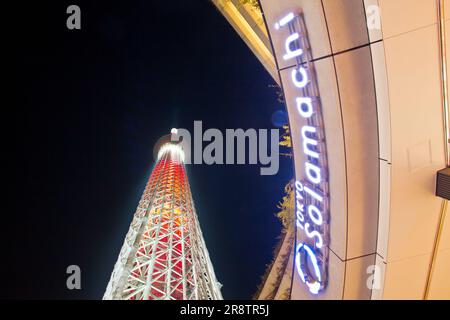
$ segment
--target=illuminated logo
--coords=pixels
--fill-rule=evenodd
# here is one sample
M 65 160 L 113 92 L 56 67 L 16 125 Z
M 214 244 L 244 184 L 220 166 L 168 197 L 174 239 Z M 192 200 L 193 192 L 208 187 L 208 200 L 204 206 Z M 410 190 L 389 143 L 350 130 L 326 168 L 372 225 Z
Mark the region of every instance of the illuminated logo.
M 288 107 L 294 110 L 295 116 L 290 119 L 292 125 L 299 127 L 298 137 L 293 137 L 293 141 L 300 141 L 301 146 L 293 156 L 302 158 L 301 166 L 296 165 L 296 172 L 297 180 L 295 184 L 297 239 L 295 251 L 295 264 L 299 277 L 306 285 L 312 294 L 318 294 L 326 287 L 327 279 L 327 270 L 329 230 L 328 176 L 325 137 L 319 93 L 306 27 L 302 15 L 290 12 L 275 24 L 275 29 L 280 31 L 284 29 L 288 30 L 283 49 L 283 59 L 287 61 L 292 60 L 295 64 L 287 79 L 292 83 L 283 85 L 285 88 L 291 87 L 296 89 L 293 99 L 286 95 Z

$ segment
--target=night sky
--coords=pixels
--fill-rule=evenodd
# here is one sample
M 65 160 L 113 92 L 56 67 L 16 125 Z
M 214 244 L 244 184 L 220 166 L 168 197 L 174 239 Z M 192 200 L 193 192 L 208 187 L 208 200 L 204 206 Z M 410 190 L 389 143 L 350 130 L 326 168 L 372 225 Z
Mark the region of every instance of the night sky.
M 2 119 L 8 124 L 5 149 L 8 165 L 4 166 L 7 209 L 3 209 L 3 251 L 7 253 L 2 260 L 2 298 L 53 299 L 100 299 L 103 295 L 136 207 L 153 165 L 152 148 L 157 139 L 175 126 L 192 130 L 194 120 L 203 120 L 203 128 L 274 128 L 271 118 L 276 111 L 284 108 L 277 100 L 272 78 L 221 14 L 206 0 L 55 1 L 20 3 L 4 12 L 9 18 L 7 31 L 12 38 L 9 48 L 13 55 L 8 65 L 13 67 L 12 88 L 13 99 Z M 259 176 L 260 165 L 188 166 L 188 174 L 201 226 L 217 277 L 223 285 L 222 293 L 226 299 L 249 299 L 256 290 L 281 230 L 281 224 L 275 216 L 277 202 L 282 198 L 284 186 L 292 175 L 291 159 L 281 158 L 278 176 Z M 82 273 L 82 290 L 66 289 L 66 267 L 73 264 L 80 265 Z M 72 4 L 81 6 L 82 30 L 67 30 L 66 25 L 66 7 Z

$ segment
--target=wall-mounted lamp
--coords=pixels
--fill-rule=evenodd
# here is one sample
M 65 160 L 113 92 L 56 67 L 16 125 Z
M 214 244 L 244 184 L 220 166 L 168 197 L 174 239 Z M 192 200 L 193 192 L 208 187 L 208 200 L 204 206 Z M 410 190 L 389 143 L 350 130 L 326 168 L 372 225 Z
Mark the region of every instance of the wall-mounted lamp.
M 446 200 L 450 200 L 450 168 L 447 168 L 442 170 L 438 171 L 437 175 L 436 184 L 436 196 L 446 199 Z

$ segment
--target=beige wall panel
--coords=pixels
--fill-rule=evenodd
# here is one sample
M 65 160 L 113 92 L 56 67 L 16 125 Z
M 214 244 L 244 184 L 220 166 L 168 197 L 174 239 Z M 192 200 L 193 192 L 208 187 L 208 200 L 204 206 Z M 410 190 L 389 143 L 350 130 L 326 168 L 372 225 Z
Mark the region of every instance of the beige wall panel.
M 443 227 L 440 240 L 439 249 L 440 250 L 450 250 L 450 204 L 448 201 L 447 205 L 445 218 Z M 449 275 L 450 273 L 450 266 L 449 268 Z
M 379 206 L 379 214 L 377 239 L 377 252 L 384 260 L 387 256 L 389 239 L 389 222 L 391 210 L 390 206 L 391 188 L 391 165 L 384 160 L 380 160 L 380 183 Z
M 347 228 L 347 192 L 344 139 L 341 109 L 333 59 L 328 57 L 327 59 L 320 60 L 315 63 L 321 97 L 323 117 L 325 125 L 325 131 L 327 142 L 327 153 L 329 170 L 330 204 L 330 211 L 331 215 L 330 224 L 330 242 L 329 247 L 343 260 L 345 259 L 347 239 L 346 240 Z
M 369 18 L 371 18 L 373 14 L 377 13 L 379 21 L 381 20 L 381 13 L 379 7 L 379 1 L 377 0 L 364 0 L 364 4 L 366 15 L 366 20 L 373 21 Z M 381 28 L 380 24 L 380 28 L 368 28 L 369 38 L 370 42 L 381 40 L 383 37 Z M 375 8 L 377 10 L 371 10 Z
M 432 252 L 433 245 L 441 202 L 434 194 L 436 171 L 444 167 L 444 153 L 442 139 L 443 125 L 441 107 L 441 99 L 438 49 L 436 25 L 418 30 L 385 41 L 386 58 L 389 84 L 392 130 L 392 187 L 388 261 L 397 260 Z
M 371 289 L 368 285 L 368 281 L 370 278 L 372 270 L 368 269 L 370 267 L 375 265 L 375 254 L 373 255 L 365 256 L 360 258 L 347 261 L 346 268 L 346 280 L 344 290 L 344 299 L 349 300 L 371 300 Z
M 376 244 L 378 217 L 378 198 L 379 186 L 377 113 L 370 51 L 369 46 L 335 56 L 339 90 L 341 99 L 344 126 L 348 189 L 348 230 L 347 259 L 376 252 Z
M 329 176 L 331 216 L 330 221 L 330 237 L 331 241 L 330 246 L 344 256 L 346 247 L 346 223 L 347 219 L 346 210 L 346 192 L 345 161 L 343 145 L 342 119 L 334 66 L 332 58 L 318 60 L 315 64 L 316 73 L 321 97 L 321 102 L 324 118 L 327 125 L 325 126 L 327 141 L 327 153 L 330 176 Z M 344 262 L 332 252 L 330 252 L 328 270 L 330 277 L 327 288 L 324 293 L 320 295 L 319 299 L 341 299 L 343 287 L 345 268 Z M 297 138 L 301 136 L 300 131 L 300 126 L 295 122 L 296 116 L 296 109 L 289 104 L 294 101 L 296 91 L 290 79 L 291 69 L 286 69 L 281 72 L 281 76 L 286 95 L 286 101 L 288 101 L 288 110 L 290 119 L 295 121 L 291 123 L 291 133 L 293 137 L 293 144 L 294 149 L 301 147 Z M 292 299 L 312 299 L 317 297 L 311 295 L 299 278 L 297 271 L 294 271 L 294 284 L 292 295 Z M 296 168 L 301 168 L 303 166 L 301 157 L 295 157 Z
M 445 39 L 446 45 L 446 50 L 447 68 L 447 80 L 448 78 L 447 87 L 448 93 L 450 96 L 450 20 L 447 20 L 445 24 L 446 35 Z M 450 0 L 449 0 L 448 4 L 446 8 L 449 8 L 450 6 Z M 449 122 L 448 122 L 450 125 L 450 119 L 449 117 Z M 449 111 L 449 115 L 450 117 L 450 113 Z M 449 10 L 450 10 L 450 9 L 446 9 Z
M 374 74 L 376 93 L 378 118 L 379 150 L 379 158 L 386 160 L 391 163 L 391 122 L 390 109 L 389 92 L 385 58 L 384 45 L 381 41 L 371 45 L 372 59 Z
M 427 278 L 431 255 L 427 253 L 426 255 L 422 255 L 389 263 L 386 266 L 383 295 L 383 299 L 391 300 L 395 299 L 408 300 L 419 300 L 423 299 Z
M 450 299 L 450 249 L 439 251 L 435 264 L 434 270 L 429 293 L 428 299 Z
M 379 0 L 382 18 L 383 35 L 385 39 L 427 26 L 428 26 L 437 22 L 437 8 L 435 0 Z
M 384 261 L 384 259 L 377 254 L 376 256 L 376 260 L 375 265 L 376 267 L 374 275 L 374 282 L 373 282 L 371 298 L 373 300 L 382 300 L 383 298 L 383 293 L 385 280 L 386 268 L 386 264 Z
M 341 109 L 340 105 L 334 66 L 332 57 L 315 61 L 315 67 L 319 89 L 325 127 L 325 132 L 326 136 L 330 195 L 330 242 L 329 247 L 343 260 L 345 259 L 347 239 L 347 192 L 344 140 Z M 289 117 L 292 122 L 290 123 L 293 147 L 299 156 L 302 154 L 300 125 L 295 122 L 298 117 L 296 107 L 291 104 L 295 101 L 297 91 L 290 80 L 292 68 L 281 71 L 281 77 L 286 96 Z M 295 164 L 295 168 L 303 168 L 303 160 L 301 156 L 294 157 Z M 301 171 L 296 172 L 297 177 L 301 176 Z
M 445 12 L 445 19 L 448 20 L 450 19 L 450 0 L 444 0 Z
M 442 230 L 437 253 L 433 272 L 429 290 L 428 299 L 450 299 L 450 203 L 447 203 L 446 211 L 445 215 L 444 224 Z
M 329 32 L 333 53 L 340 52 L 353 48 L 367 44 L 369 41 L 365 17 L 365 13 L 363 0 L 323 0 L 323 4 Z

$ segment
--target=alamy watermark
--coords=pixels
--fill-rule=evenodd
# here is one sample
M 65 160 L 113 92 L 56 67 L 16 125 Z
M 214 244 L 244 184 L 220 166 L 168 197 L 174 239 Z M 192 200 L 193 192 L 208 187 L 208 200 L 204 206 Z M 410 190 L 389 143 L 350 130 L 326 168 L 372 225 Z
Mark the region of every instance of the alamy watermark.
M 379 290 L 381 289 L 382 281 L 382 274 L 381 269 L 379 266 L 375 265 L 371 265 L 367 267 L 366 272 L 368 276 L 366 281 L 366 285 L 368 289 L 373 290 Z
M 71 14 L 68 17 L 66 21 L 66 25 L 69 30 L 71 30 L 75 29 L 80 30 L 81 28 L 81 10 L 79 6 L 77 5 L 71 5 L 67 7 L 66 12 L 67 14 Z
M 66 274 L 70 275 L 66 278 L 66 285 L 69 290 L 73 290 L 75 289 L 80 290 L 81 288 L 81 270 L 79 266 L 77 265 L 69 265 L 66 270 Z
M 244 131 L 243 129 L 226 129 L 224 133 L 218 129 L 212 128 L 208 129 L 203 132 L 203 126 L 202 121 L 194 121 L 194 128 L 193 137 L 187 129 L 179 128 L 171 130 L 171 140 L 174 142 L 180 142 L 185 155 L 184 162 L 187 164 L 198 164 L 217 165 L 248 164 L 254 165 L 259 164 L 263 166 L 260 169 L 260 175 L 274 175 L 278 173 L 279 167 L 279 145 L 280 135 L 278 129 L 248 129 Z M 270 143 L 270 151 L 267 145 Z
M 377 5 L 370 5 L 366 7 L 367 22 L 367 26 L 369 30 L 381 30 L 381 22 L 380 7 Z

